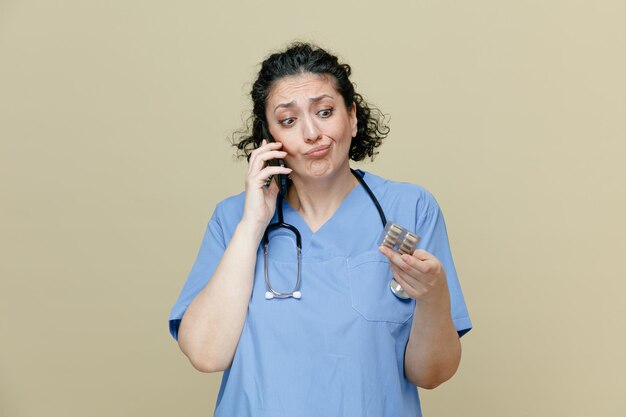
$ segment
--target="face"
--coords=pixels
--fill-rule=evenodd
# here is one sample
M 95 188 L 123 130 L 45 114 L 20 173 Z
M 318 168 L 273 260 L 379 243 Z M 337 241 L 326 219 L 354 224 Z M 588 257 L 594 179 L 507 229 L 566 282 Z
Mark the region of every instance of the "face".
M 281 78 L 271 89 L 266 105 L 266 116 L 270 132 L 276 141 L 283 143 L 282 150 L 287 152 L 286 163 L 293 171 L 291 177 L 305 179 L 328 177 L 349 167 L 349 150 L 352 138 L 357 134 L 356 109 L 354 105 L 347 110 L 342 96 L 335 88 L 331 77 L 308 73 Z

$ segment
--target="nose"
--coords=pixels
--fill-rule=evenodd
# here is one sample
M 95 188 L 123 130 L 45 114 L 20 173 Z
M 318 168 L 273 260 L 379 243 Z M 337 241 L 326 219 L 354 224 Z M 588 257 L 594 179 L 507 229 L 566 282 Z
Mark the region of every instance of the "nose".
M 321 138 L 321 131 L 315 120 L 310 117 L 305 117 L 303 123 L 303 128 L 304 132 L 303 133 L 305 141 L 309 143 L 315 142 Z

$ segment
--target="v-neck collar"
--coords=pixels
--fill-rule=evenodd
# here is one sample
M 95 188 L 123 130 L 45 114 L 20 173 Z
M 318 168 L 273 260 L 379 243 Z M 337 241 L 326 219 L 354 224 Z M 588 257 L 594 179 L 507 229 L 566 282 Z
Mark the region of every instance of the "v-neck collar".
M 295 225 L 300 231 L 301 235 L 303 234 L 303 229 L 308 238 L 318 235 L 330 226 L 327 226 L 334 221 L 338 215 L 341 215 L 341 213 L 350 200 L 353 199 L 359 188 L 363 188 L 361 184 L 357 183 L 349 193 L 344 198 L 336 209 L 328 219 L 314 232 L 298 211 L 294 208 L 291 205 L 286 199 L 283 199 L 283 212 L 288 212 L 295 220 L 299 224 Z
M 336 234 L 343 235 L 354 233 L 354 222 L 366 213 L 376 213 L 376 209 L 364 187 L 360 183 L 351 190 L 328 220 L 314 233 L 297 210 L 292 207 L 287 201 L 283 199 L 283 211 L 284 221 L 297 228 L 301 236 L 302 242 L 302 256 L 308 261 L 312 259 L 332 257 L 344 252 L 341 248 L 334 248 L 327 246 L 336 240 Z M 357 174 L 361 176 L 372 190 L 376 191 L 381 181 L 379 177 L 368 172 L 357 169 Z M 271 222 L 277 222 L 277 209 Z M 379 221 L 377 214 L 374 221 Z

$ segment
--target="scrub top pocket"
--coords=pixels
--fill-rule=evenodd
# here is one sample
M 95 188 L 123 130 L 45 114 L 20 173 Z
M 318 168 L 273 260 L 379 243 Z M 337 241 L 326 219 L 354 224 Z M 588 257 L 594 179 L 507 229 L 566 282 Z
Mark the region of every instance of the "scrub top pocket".
M 414 300 L 410 299 L 404 300 L 398 298 L 391 292 L 389 284 L 393 277 L 388 259 L 376 249 L 347 259 L 347 266 L 352 307 L 368 321 L 388 322 L 402 324 L 411 318 L 415 307 Z

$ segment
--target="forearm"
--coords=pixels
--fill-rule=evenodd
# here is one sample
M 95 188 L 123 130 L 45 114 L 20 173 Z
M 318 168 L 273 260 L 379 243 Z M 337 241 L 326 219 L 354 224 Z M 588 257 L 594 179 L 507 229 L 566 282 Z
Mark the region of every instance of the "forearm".
M 413 322 L 405 354 L 405 373 L 408 380 L 422 388 L 432 389 L 451 378 L 458 368 L 461 357 L 461 346 L 459 337 L 451 318 L 449 297 L 446 293 L 447 298 L 439 301 L 435 300 L 422 301 L 417 299 Z
M 240 222 L 222 258 L 209 282 L 190 304 L 184 315 L 180 325 L 178 341 L 181 349 L 196 369 L 205 372 L 212 372 L 224 370 L 230 366 L 245 322 L 254 279 L 253 280 L 258 247 L 263 231 L 261 226 Z

